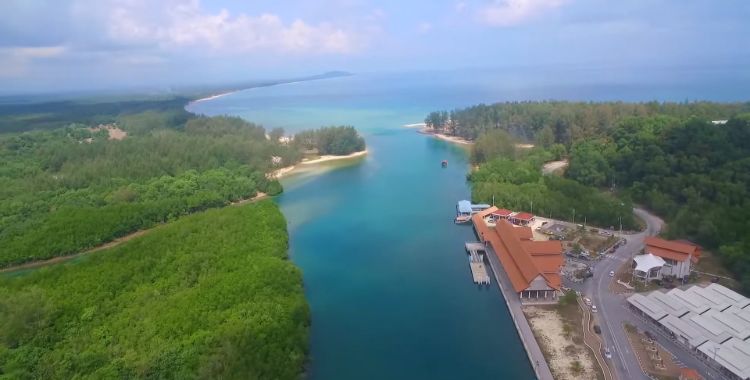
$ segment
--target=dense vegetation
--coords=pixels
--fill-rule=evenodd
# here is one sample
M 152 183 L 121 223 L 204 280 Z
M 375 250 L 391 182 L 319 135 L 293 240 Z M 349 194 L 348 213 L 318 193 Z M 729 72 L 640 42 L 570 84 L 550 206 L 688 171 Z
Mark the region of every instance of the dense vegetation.
M 132 118 L 144 118 L 159 119 L 160 127 L 171 127 L 183 125 L 191 115 L 183 109 L 188 99 L 180 97 L 162 99 L 151 99 L 98 102 L 74 101 L 64 101 L 41 103 L 15 104 L 0 104 L 0 132 L 16 132 L 43 129 L 54 129 L 64 127 L 74 123 L 90 125 L 104 124 L 116 122 L 125 122 Z
M 746 289 L 750 290 L 750 214 L 750 129 L 750 113 L 730 119 L 725 125 L 716 125 L 698 118 L 681 120 L 670 117 L 627 118 L 601 139 L 586 141 L 576 145 L 572 148 L 568 176 L 582 183 L 598 186 L 613 185 L 625 188 L 634 199 L 667 218 L 669 222 L 668 236 L 691 239 L 711 249 L 717 249 L 729 268 L 736 273 Z
M 258 192 L 277 193 L 282 190 L 276 181 L 269 181 L 265 174 L 272 168 L 271 157 L 278 156 L 288 163 L 297 162 L 300 156 L 293 148 L 266 140 L 264 129 L 237 118 L 218 117 L 210 118 L 191 118 L 181 130 L 156 129 L 151 133 L 129 137 L 121 141 L 110 141 L 100 133 L 93 133 L 84 128 L 72 127 L 50 131 L 40 131 L 0 137 L 0 158 L 5 164 L 0 171 L 0 254 L 0 266 L 78 252 L 139 229 L 147 228 L 185 214 L 254 196 Z M 94 138 L 91 143 L 84 142 L 86 138 Z
M 340 126 L 336 127 L 325 127 L 309 131 L 305 131 L 295 134 L 294 139 L 294 145 L 300 147 L 306 151 L 313 151 L 321 155 L 347 155 L 356 152 L 361 151 L 365 149 L 365 142 L 363 138 L 359 136 L 356 130 L 350 126 Z
M 96 130 L 78 122 L 62 128 L 0 135 L 0 214 L 0 267 L 79 252 L 132 232 L 172 220 L 179 216 L 252 197 L 261 192 L 273 195 L 282 191 L 279 181 L 268 178 L 268 173 L 300 161 L 304 154 L 301 146 L 280 141 L 283 130 L 274 128 L 267 139 L 265 128 L 234 117 L 205 117 L 191 115 L 177 125 L 173 109 L 163 110 L 158 100 L 153 109 L 117 115 L 117 126 L 129 134 L 122 140 L 109 140 L 107 130 Z M 365 143 L 352 127 L 333 127 L 311 132 L 320 150 L 326 154 L 346 154 L 351 149 L 363 149 Z M 84 121 L 89 114 L 80 115 Z
M 724 103 L 702 102 L 670 103 L 653 102 L 639 103 L 608 102 L 598 103 L 548 101 L 550 102 L 508 102 L 489 105 L 481 105 L 450 111 L 439 111 L 430 113 L 425 120 L 428 127 L 442 128 L 449 134 L 469 139 L 475 139 L 487 131 L 501 129 L 522 140 L 534 142 L 547 148 L 556 143 L 569 145 L 587 138 L 599 136 L 615 127 L 618 121 L 626 117 L 639 117 L 659 115 L 668 115 L 683 119 L 692 116 L 708 120 L 726 119 L 744 112 L 750 112 L 750 102 L 742 103 Z
M 750 103 L 721 103 L 701 102 L 679 103 L 607 103 L 524 102 L 481 105 L 460 110 L 433 112 L 424 119 L 429 127 L 439 128 L 445 133 L 476 140 L 471 159 L 482 167 L 472 177 L 474 197 L 486 201 L 494 194 L 498 203 L 523 206 L 534 198 L 534 210 L 553 208 L 552 214 L 567 220 L 566 212 L 577 200 L 592 207 L 585 214 L 610 215 L 615 204 L 590 200 L 598 194 L 606 200 L 609 195 L 592 192 L 594 188 L 614 190 L 625 199 L 629 198 L 646 206 L 668 220 L 668 237 L 690 239 L 718 252 L 726 265 L 738 276 L 746 290 L 750 291 L 750 219 L 750 205 L 747 200 L 750 187 L 750 145 Z M 525 159 L 512 159 L 518 155 L 512 143 L 512 137 L 534 142 L 548 152 L 548 160 L 569 155 L 570 165 L 563 178 L 543 177 L 544 188 L 537 184 L 538 173 L 532 173 L 539 161 L 524 168 Z M 556 199 L 557 205 L 542 205 L 541 199 L 555 199 L 556 192 L 568 193 L 570 199 Z M 730 119 L 726 124 L 710 122 Z
M 621 199 L 592 187 L 583 185 L 573 180 L 553 175 L 542 175 L 541 165 L 552 157 L 552 153 L 536 148 L 528 153 L 520 151 L 514 154 L 516 158 L 501 155 L 481 165 L 479 169 L 468 175 L 472 185 L 472 197 L 474 201 L 490 203 L 494 200 L 495 204 L 501 207 L 519 211 L 532 211 L 537 214 L 564 220 L 574 220 L 578 223 L 585 223 L 602 226 L 619 228 L 620 222 L 625 230 L 637 227 L 631 211 L 632 207 L 629 201 Z
M 87 256 L 78 262 L 54 266 L 24 274 L 0 276 L 0 378 L 16 379 L 129 378 L 178 379 L 296 379 L 300 376 L 306 353 L 309 312 L 304 299 L 300 272 L 287 260 L 286 221 L 272 201 L 262 201 L 254 204 L 213 210 L 189 216 L 153 230 L 146 235 L 111 249 Z

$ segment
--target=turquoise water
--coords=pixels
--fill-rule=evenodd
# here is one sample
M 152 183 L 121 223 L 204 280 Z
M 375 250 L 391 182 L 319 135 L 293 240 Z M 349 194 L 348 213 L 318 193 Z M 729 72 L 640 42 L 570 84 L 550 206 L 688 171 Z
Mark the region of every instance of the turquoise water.
M 497 286 L 479 288 L 472 283 L 463 243 L 474 238 L 471 228 L 452 224 L 456 201 L 470 197 L 466 181 L 467 153 L 457 146 L 420 134 L 402 125 L 420 122 L 429 111 L 507 99 L 660 100 L 683 100 L 701 92 L 702 85 L 648 86 L 595 85 L 587 86 L 526 86 L 503 74 L 441 77 L 430 75 L 366 75 L 248 90 L 189 107 L 191 111 L 210 115 L 225 114 L 238 115 L 269 127 L 282 126 L 289 132 L 325 125 L 350 124 L 358 128 L 365 136 L 371 154 L 362 159 L 316 175 L 301 175 L 284 180 L 285 193 L 276 199 L 289 221 L 292 260 L 303 269 L 306 292 L 312 311 L 310 379 L 531 379 L 532 371 Z M 717 97 L 734 98 L 731 89 Z M 449 167 L 442 170 L 439 162 L 447 158 Z

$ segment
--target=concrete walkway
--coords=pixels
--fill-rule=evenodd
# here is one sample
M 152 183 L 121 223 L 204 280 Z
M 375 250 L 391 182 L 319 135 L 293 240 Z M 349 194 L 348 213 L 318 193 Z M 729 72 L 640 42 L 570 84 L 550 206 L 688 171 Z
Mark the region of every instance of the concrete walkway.
M 502 293 L 512 318 L 537 378 L 541 380 L 553 380 L 552 373 L 534 336 L 530 326 L 521 308 L 521 304 L 518 295 L 514 292 L 511 284 L 497 257 L 491 247 L 487 246 L 486 249 L 488 259 L 494 275 Z

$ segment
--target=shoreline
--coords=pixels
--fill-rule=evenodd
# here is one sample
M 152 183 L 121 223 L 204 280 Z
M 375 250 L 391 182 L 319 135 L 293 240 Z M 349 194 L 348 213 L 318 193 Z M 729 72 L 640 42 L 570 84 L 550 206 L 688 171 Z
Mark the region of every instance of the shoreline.
M 230 91 L 219 93 L 205 97 L 193 100 L 192 100 L 188 103 L 186 107 L 192 104 L 207 101 L 217 99 L 240 91 L 242 90 L 232 90 L 234 91 Z
M 300 165 L 311 165 L 340 160 L 352 159 L 365 156 L 370 152 L 366 148 L 365 150 L 352 153 L 348 155 L 343 155 L 339 156 L 335 155 L 326 155 L 316 159 L 300 162 L 294 165 L 280 168 L 268 174 L 269 178 L 279 180 L 292 174 L 293 174 L 303 167 Z
M 352 153 L 348 155 L 325 155 L 320 157 L 316 159 L 305 161 L 300 162 L 300 164 L 305 165 L 315 164 L 330 161 L 346 159 L 359 157 L 367 155 L 369 153 L 367 149 Z
M 462 145 L 473 145 L 475 142 L 460 138 L 462 137 L 451 136 L 433 131 L 423 126 L 418 132 L 422 134 L 429 135 L 442 140 Z

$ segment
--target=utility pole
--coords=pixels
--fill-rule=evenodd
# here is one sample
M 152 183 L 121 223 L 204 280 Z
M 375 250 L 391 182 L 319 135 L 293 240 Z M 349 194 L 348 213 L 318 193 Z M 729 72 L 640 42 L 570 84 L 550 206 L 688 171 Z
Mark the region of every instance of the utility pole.
M 573 219 L 572 221 L 574 225 L 575 223 L 575 208 L 573 208 Z

